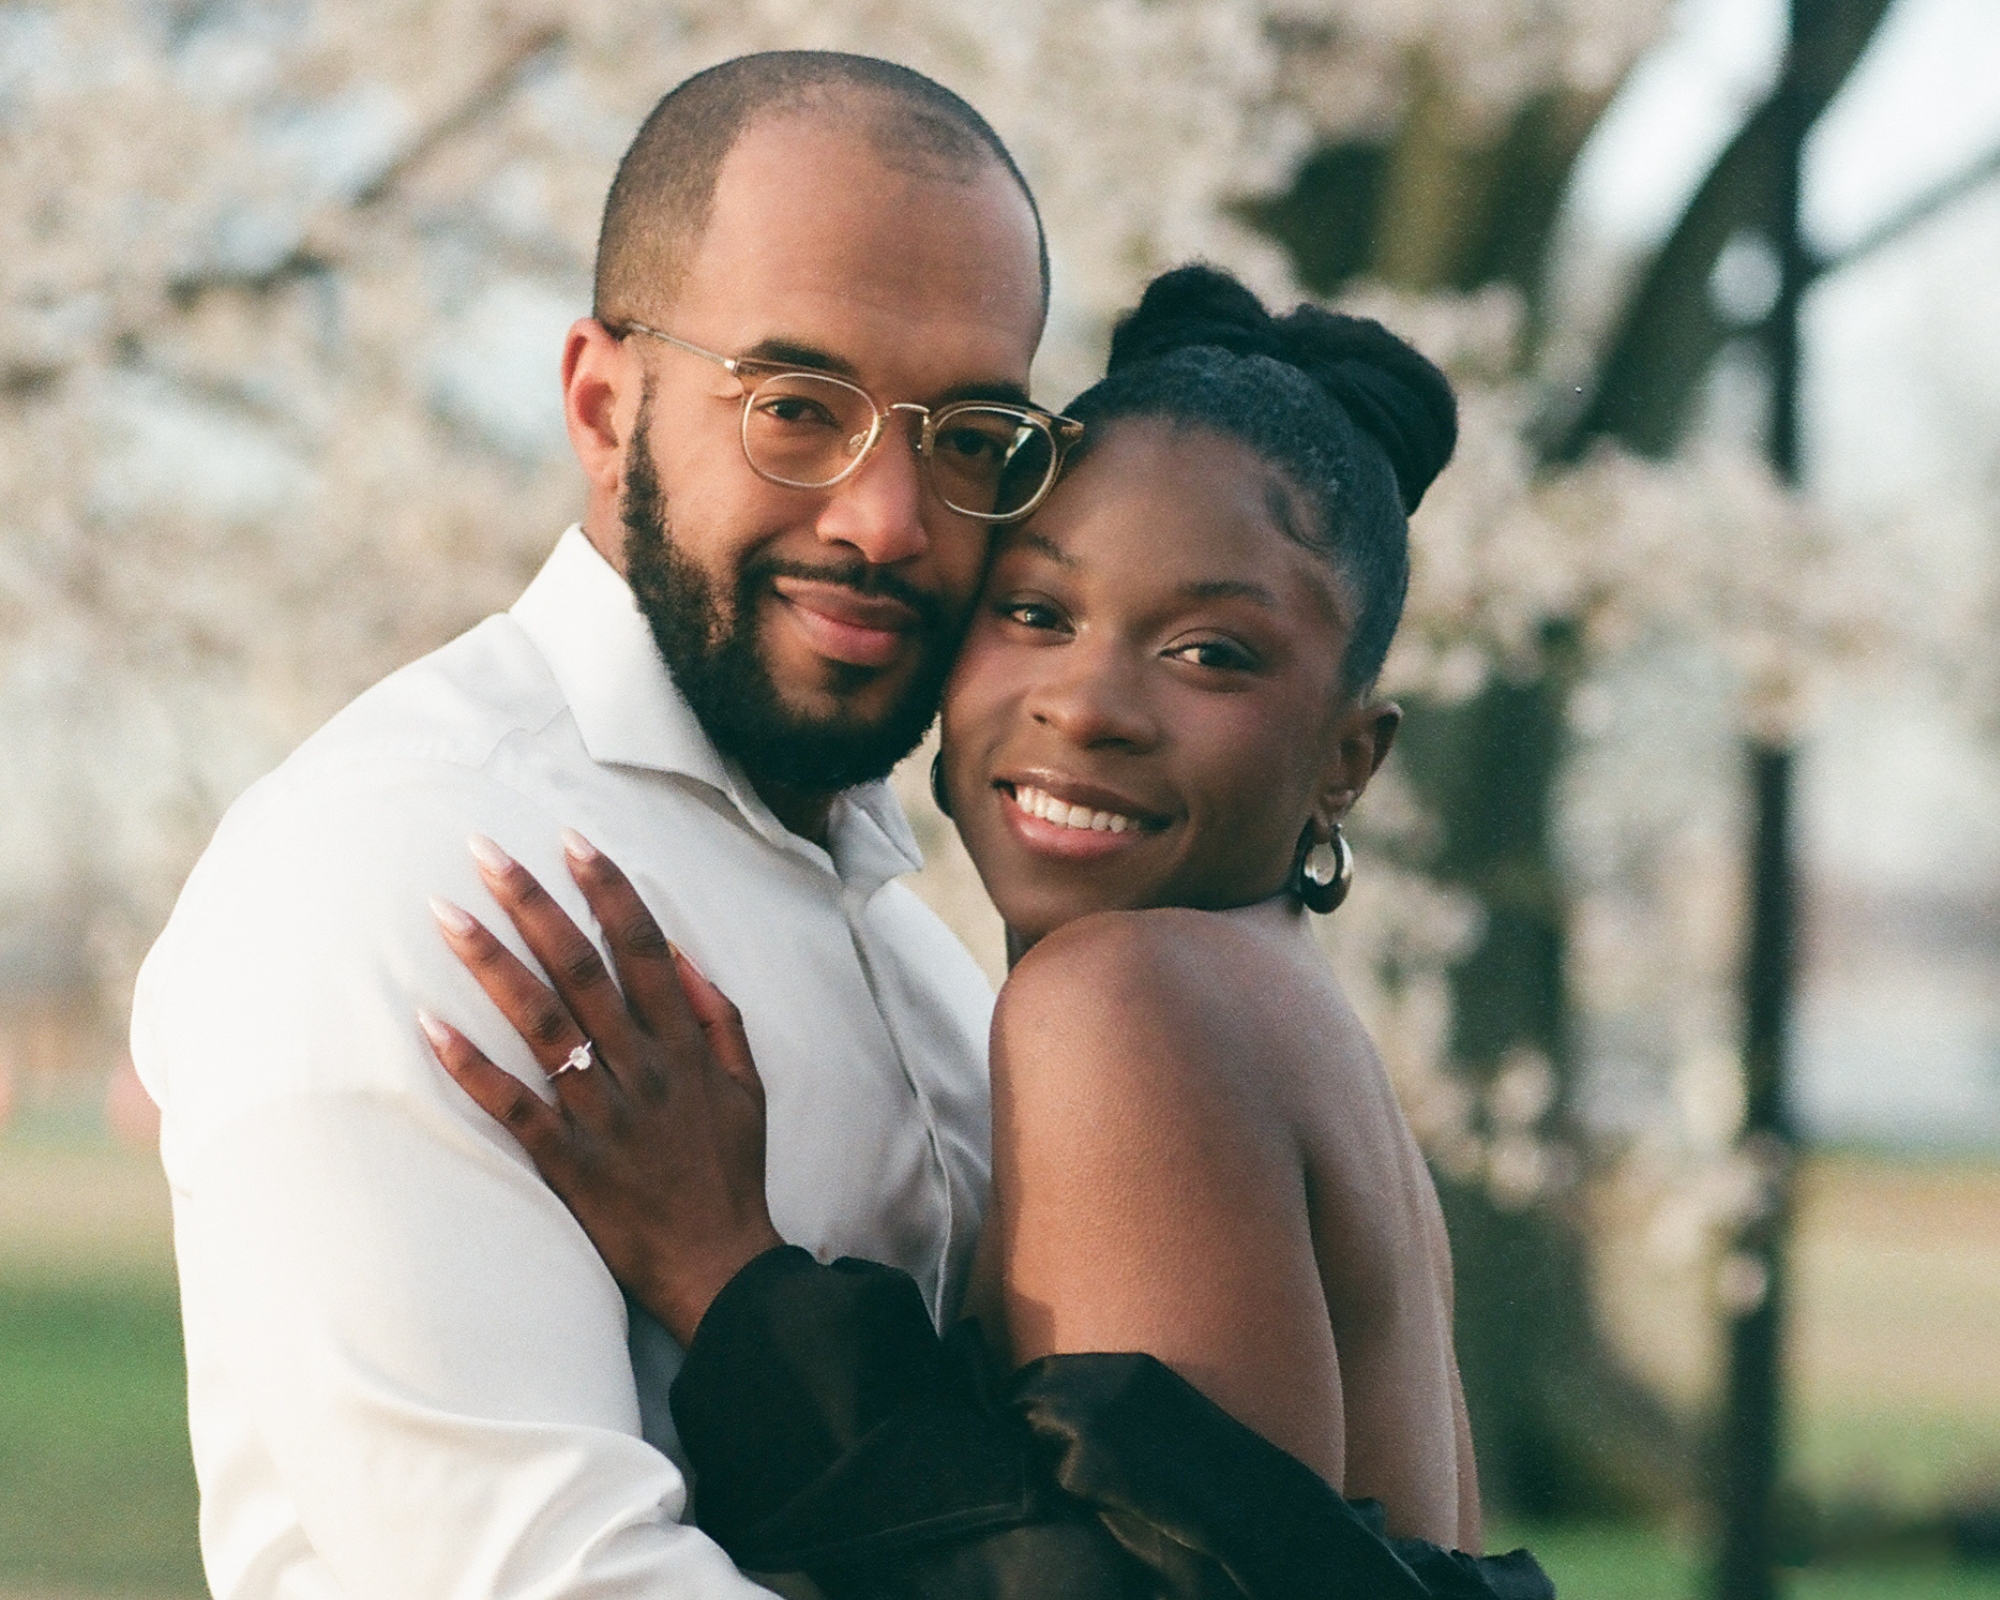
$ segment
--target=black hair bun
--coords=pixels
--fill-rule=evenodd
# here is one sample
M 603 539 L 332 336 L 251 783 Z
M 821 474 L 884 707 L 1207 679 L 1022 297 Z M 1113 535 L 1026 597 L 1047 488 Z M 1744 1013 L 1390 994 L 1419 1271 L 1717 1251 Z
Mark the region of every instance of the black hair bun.
M 1302 305 L 1283 317 L 1273 317 L 1254 294 L 1230 274 L 1197 263 L 1173 269 L 1152 281 L 1137 307 L 1120 320 L 1113 335 L 1108 371 L 1198 346 L 1213 346 L 1236 354 L 1268 356 L 1301 370 L 1346 411 L 1351 420 L 1382 448 L 1394 472 L 1405 513 L 1413 512 L 1455 448 L 1458 427 L 1455 396 L 1441 372 L 1415 349 L 1375 321 Z
M 1137 307 L 1121 317 L 1113 332 L 1107 373 L 1115 373 L 1122 367 L 1197 346 L 1213 346 L 1241 355 L 1264 355 L 1284 360 L 1279 324 L 1253 292 L 1229 274 L 1197 263 L 1170 270 L 1150 281 Z

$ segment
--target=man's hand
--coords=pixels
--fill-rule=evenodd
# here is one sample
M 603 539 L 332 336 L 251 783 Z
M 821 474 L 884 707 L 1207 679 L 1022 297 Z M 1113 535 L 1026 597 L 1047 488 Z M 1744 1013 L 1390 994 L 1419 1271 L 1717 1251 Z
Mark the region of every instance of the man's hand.
M 580 836 L 564 831 L 567 863 L 605 935 L 616 978 L 590 941 L 532 875 L 490 840 L 475 835 L 471 847 L 483 879 L 555 986 L 543 982 L 470 914 L 446 901 L 432 902 L 447 942 L 531 1048 L 556 1090 L 552 1106 L 490 1060 L 456 1029 L 422 1012 L 419 1020 L 441 1064 L 473 1100 L 511 1131 L 579 1221 L 617 1279 L 685 1346 L 717 1293 L 748 1261 L 780 1243 L 766 1203 L 764 1094 L 736 1007 L 670 944 L 622 871 Z

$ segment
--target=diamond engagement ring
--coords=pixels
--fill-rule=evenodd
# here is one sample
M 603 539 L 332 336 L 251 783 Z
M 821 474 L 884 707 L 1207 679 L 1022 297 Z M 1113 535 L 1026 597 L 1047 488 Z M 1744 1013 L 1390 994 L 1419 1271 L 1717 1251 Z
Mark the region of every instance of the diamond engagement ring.
M 593 1046 L 589 1041 L 585 1041 L 571 1050 L 561 1064 L 551 1073 L 551 1077 L 558 1077 L 568 1072 L 583 1072 L 591 1067 L 593 1060 Z

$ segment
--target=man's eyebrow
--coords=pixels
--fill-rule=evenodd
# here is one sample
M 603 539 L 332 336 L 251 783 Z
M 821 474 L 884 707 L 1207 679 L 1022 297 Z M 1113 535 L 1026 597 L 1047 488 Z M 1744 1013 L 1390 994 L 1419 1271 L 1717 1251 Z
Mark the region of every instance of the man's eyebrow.
M 1017 406 L 1027 406 L 1031 404 L 1027 390 L 1015 383 L 1001 381 L 997 382 L 974 382 L 954 386 L 933 397 L 929 403 L 934 408 L 954 402 L 972 400 L 987 400 Z
M 742 352 L 739 359 L 759 363 L 770 363 L 837 376 L 858 382 L 856 366 L 844 358 L 811 345 L 781 337 L 763 339 Z M 972 400 L 989 400 L 1012 405 L 1030 404 L 1028 392 L 1017 382 L 998 380 L 969 382 L 955 386 L 929 398 L 927 402 L 932 408 L 957 401 Z
M 823 371 L 852 379 L 855 374 L 855 367 L 843 358 L 809 345 L 779 337 L 760 340 L 741 353 L 739 359 L 760 363 L 770 363 L 816 371 Z

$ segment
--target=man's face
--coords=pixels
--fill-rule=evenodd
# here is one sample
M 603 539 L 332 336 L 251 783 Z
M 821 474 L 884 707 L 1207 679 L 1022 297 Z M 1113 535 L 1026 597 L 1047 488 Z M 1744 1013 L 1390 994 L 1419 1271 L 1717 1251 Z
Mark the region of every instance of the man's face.
M 774 486 L 751 471 L 741 448 L 742 388 L 721 366 L 653 340 L 643 352 L 647 395 L 627 456 L 621 505 L 628 576 L 676 681 L 718 745 L 759 781 L 823 793 L 880 775 L 917 743 L 928 724 L 985 566 L 989 527 L 946 510 L 925 482 L 906 416 L 893 414 L 875 451 L 852 477 L 826 490 Z M 752 125 L 723 164 L 710 223 L 672 304 L 639 312 L 641 319 L 714 352 L 790 362 L 857 382 L 882 405 L 973 397 L 1022 399 L 1042 316 L 1036 240 L 1027 201 L 997 163 L 963 171 L 889 166 L 861 128 L 823 119 L 779 118 Z

